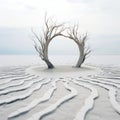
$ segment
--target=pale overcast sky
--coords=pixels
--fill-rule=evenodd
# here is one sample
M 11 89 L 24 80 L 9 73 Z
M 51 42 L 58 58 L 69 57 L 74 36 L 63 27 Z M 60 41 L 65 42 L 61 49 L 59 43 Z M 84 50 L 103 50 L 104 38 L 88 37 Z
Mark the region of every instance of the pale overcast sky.
M 34 53 L 33 43 L 30 39 L 31 34 L 30 30 L 32 26 L 34 28 L 42 26 L 43 21 L 45 12 L 47 12 L 49 16 L 53 16 L 58 22 L 67 22 L 70 24 L 79 23 L 81 32 L 88 32 L 89 36 L 88 40 L 90 45 L 95 53 L 104 54 L 120 54 L 120 4 L 120 0 L 0 0 L 0 50 L 0 54 L 27 54 Z M 73 42 L 63 40 L 63 38 L 57 38 L 60 40 L 54 40 L 51 44 L 50 48 L 49 48 L 51 52 L 56 54 L 61 53 L 59 54 L 66 53 L 64 51 L 69 54 L 74 54 L 77 50 L 77 49 Z M 68 44 L 65 46 L 63 45 Z

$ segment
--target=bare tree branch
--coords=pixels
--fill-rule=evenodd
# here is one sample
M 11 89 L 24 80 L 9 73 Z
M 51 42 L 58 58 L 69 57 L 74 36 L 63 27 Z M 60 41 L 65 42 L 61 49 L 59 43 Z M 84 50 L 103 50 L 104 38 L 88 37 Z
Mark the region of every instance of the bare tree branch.
M 73 27 L 69 28 L 68 27 L 67 35 L 63 35 L 63 36 L 68 38 L 71 39 L 76 42 L 79 48 L 80 55 L 78 61 L 76 65 L 76 67 L 81 67 L 81 66 L 84 62 L 86 58 L 87 55 L 90 54 L 91 51 L 90 48 L 86 48 L 86 41 L 88 36 L 87 33 L 83 35 L 81 35 L 78 28 L 79 28 L 78 25 L 74 25 Z

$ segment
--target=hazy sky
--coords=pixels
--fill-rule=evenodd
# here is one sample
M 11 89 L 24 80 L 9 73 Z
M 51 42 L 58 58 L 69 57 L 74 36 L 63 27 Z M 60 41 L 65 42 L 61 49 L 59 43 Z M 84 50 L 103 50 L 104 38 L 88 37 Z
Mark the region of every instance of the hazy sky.
M 64 22 L 64 21 L 70 24 L 79 23 L 81 32 L 85 32 L 87 31 L 89 35 L 89 43 L 92 49 L 95 53 L 104 54 L 120 54 L 120 4 L 120 0 L 0 0 L 0 50 L 0 54 L 27 54 L 34 53 L 33 43 L 30 39 L 32 32 L 31 34 L 30 30 L 32 26 L 34 28 L 39 27 L 43 24 L 44 16 L 45 12 L 47 12 L 49 16 L 53 16 L 58 22 Z M 61 38 L 54 39 L 49 48 L 51 53 L 58 54 L 56 53 L 63 54 L 61 53 L 73 54 L 77 51 L 77 47 L 73 42 L 66 40 L 62 38 Z

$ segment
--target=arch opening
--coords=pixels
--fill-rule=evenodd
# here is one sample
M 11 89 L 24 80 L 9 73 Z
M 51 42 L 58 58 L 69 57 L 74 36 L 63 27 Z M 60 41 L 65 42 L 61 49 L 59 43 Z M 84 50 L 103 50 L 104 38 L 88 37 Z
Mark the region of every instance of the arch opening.
M 70 38 L 66 38 L 64 37 L 60 36 L 55 38 L 49 43 L 48 50 L 48 57 L 50 61 L 54 64 L 59 65 L 74 65 L 74 63 L 78 60 L 79 56 L 78 57 L 79 53 L 79 49 L 77 45 L 74 41 L 69 39 Z

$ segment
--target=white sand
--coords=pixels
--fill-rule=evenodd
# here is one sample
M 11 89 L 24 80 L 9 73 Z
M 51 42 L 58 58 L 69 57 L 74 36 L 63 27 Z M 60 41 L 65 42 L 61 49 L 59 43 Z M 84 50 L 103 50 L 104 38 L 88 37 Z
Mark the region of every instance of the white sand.
M 120 58 L 119 56 L 111 57 L 112 62 L 105 63 L 104 60 L 105 56 L 98 57 L 98 59 L 94 57 L 93 61 L 89 61 L 84 64 L 81 69 L 73 67 L 74 63 L 70 58 L 63 62 L 63 60 L 57 58 L 54 62 L 56 64 L 56 68 L 51 70 L 46 69 L 46 66 L 40 62 L 34 63 L 30 61 L 36 59 L 29 56 L 24 62 L 17 61 L 18 63 L 16 64 L 13 62 L 5 64 L 5 61 L 0 63 L 4 63 L 0 69 L 0 120 L 59 120 L 120 120 L 120 99 L 119 101 L 120 95 L 120 68 L 117 64 L 116 58 Z M 10 57 L 3 57 L 2 55 L 2 60 Z M 21 61 L 24 58 L 18 57 Z M 15 61 L 15 56 L 14 58 L 10 58 L 11 60 L 14 59 Z

